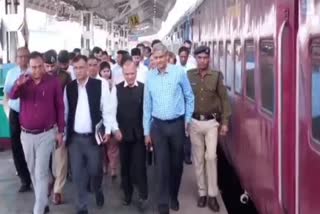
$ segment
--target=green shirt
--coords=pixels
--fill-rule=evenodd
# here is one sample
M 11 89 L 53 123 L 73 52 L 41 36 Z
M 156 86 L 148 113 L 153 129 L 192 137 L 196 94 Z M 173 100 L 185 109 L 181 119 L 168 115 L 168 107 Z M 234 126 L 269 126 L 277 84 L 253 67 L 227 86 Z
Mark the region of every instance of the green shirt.
M 223 83 L 223 76 L 221 72 L 217 71 L 208 70 L 205 76 L 202 78 L 200 74 L 197 69 L 193 69 L 188 71 L 188 77 L 192 87 L 195 97 L 195 113 L 202 114 L 207 114 L 216 113 L 220 114 L 222 121 L 221 119 L 222 124 L 227 125 L 229 119 L 231 115 L 231 108 L 228 96 L 227 90 Z

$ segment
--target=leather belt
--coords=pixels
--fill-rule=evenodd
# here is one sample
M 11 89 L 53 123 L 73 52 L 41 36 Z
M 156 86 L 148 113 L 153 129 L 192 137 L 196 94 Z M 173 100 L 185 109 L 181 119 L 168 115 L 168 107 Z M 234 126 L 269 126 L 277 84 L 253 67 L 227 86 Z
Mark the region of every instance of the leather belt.
M 21 126 L 21 131 L 29 134 L 33 134 L 37 135 L 35 134 L 40 134 L 48 131 L 54 128 L 54 125 L 53 125 L 49 127 L 44 129 L 38 129 L 30 130 L 25 128 Z
M 174 123 L 180 120 L 183 120 L 184 119 L 184 115 L 180 116 L 174 119 L 168 120 L 162 120 L 155 117 L 152 117 L 154 121 L 165 123 Z
M 75 135 L 82 137 L 92 137 L 93 135 L 93 133 L 80 133 L 74 132 Z
M 217 119 L 217 114 L 215 113 L 205 114 L 193 113 L 192 118 L 193 118 L 200 121 L 206 121 L 210 120 Z

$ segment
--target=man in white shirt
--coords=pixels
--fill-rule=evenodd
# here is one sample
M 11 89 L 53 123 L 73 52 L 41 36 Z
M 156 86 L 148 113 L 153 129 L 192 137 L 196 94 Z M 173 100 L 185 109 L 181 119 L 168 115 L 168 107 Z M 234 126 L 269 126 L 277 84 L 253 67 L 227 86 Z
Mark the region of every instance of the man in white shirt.
M 130 54 L 128 52 L 123 50 L 119 50 L 117 53 L 117 62 L 116 66 L 113 67 L 112 72 L 112 78 L 115 84 L 117 84 L 123 81 L 124 81 L 124 79 L 122 69 L 121 63 L 123 56 L 128 55 Z
M 196 60 L 193 56 L 192 54 L 191 56 L 192 51 L 191 53 L 192 47 L 192 42 L 189 40 L 185 40 L 183 44 L 183 47 L 186 47 L 189 51 L 189 56 L 187 61 L 187 65 L 188 64 L 196 66 L 197 65 L 197 61 Z M 178 66 L 180 64 L 180 60 L 178 57 L 177 62 Z
M 88 60 L 86 56 L 80 55 L 74 59 L 74 68 L 77 79 L 68 84 L 65 91 L 64 98 L 67 123 L 67 139 L 66 143 L 69 151 L 73 183 L 75 186 L 75 193 L 77 214 L 88 214 L 88 199 L 87 186 L 90 177 L 91 185 L 91 190 L 95 193 L 97 206 L 101 208 L 104 204 L 104 196 L 101 188 L 103 152 L 103 147 L 97 144 L 95 137 L 95 127 L 101 120 L 105 128 L 105 134 L 103 137 L 103 144 L 107 142 L 110 138 L 111 126 L 115 116 L 112 112 L 112 106 L 109 102 L 108 90 L 103 87 L 103 82 L 89 77 L 88 73 Z
M 133 61 L 137 68 L 137 81 L 144 83 L 145 81 L 148 70 L 148 69 L 143 63 L 141 60 L 143 57 L 140 49 L 138 48 L 134 48 L 131 50 L 131 54 Z
M 180 47 L 178 51 L 179 57 L 179 62 L 180 64 L 184 69 L 186 73 L 187 71 L 193 69 L 197 67 L 196 64 L 192 64 L 189 59 L 190 58 L 190 54 L 189 49 L 183 46 L 181 48 Z
M 109 97 L 110 92 L 109 87 L 109 82 L 107 81 L 99 75 L 99 61 L 96 57 L 92 56 L 89 56 L 88 59 L 88 74 L 91 78 L 100 80 L 101 82 L 102 80 L 102 85 L 107 91 Z

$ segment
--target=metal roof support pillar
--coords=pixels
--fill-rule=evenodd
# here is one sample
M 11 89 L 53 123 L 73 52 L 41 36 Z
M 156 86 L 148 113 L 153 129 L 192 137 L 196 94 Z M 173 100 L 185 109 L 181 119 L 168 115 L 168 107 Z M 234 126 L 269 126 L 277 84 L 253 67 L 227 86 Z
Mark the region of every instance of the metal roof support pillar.
M 28 31 L 26 21 L 26 13 L 25 0 L 0 0 L 0 14 L 1 28 L 0 43 L 2 44 L 3 54 L 3 62 L 14 62 L 16 55 L 16 51 L 19 45 L 18 33 L 23 37 L 24 41 L 24 46 L 28 46 L 28 36 L 29 38 Z
M 94 34 L 93 23 L 93 12 L 87 11 L 82 11 L 81 14 L 81 25 L 82 29 L 81 42 L 81 47 L 83 51 L 83 52 L 88 54 L 90 50 L 94 43 L 94 37 L 93 32 Z

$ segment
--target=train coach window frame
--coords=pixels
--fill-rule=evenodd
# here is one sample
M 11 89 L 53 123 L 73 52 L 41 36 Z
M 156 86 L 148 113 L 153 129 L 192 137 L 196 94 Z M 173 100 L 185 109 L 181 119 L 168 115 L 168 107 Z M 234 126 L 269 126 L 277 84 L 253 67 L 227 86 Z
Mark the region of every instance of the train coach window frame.
M 223 41 L 219 41 L 218 46 L 218 56 L 219 64 L 218 62 L 219 67 L 218 68 L 221 73 L 222 71 L 222 73 L 224 77 L 224 83 L 227 81 L 225 81 L 227 77 L 226 78 L 225 67 L 225 52 L 224 43 Z
M 242 46 L 241 41 L 240 39 L 236 39 L 234 42 L 233 47 L 233 53 L 234 61 L 233 59 L 234 65 L 234 89 L 236 94 L 241 95 L 243 94 L 243 82 L 242 78 L 243 74 L 242 61 L 242 54 L 243 50 Z
M 276 64 L 275 57 L 275 46 L 274 39 L 272 38 L 265 38 L 260 40 L 259 45 L 259 72 L 261 92 L 261 104 L 262 110 L 266 113 L 270 115 L 274 115 L 275 105 L 275 68 Z
M 310 87 L 309 89 L 311 93 L 310 94 L 310 110 L 311 134 L 314 144 L 315 142 L 318 146 L 320 143 L 320 131 L 319 133 L 320 125 L 320 92 L 319 88 L 320 84 L 320 38 L 319 37 L 312 39 L 310 43 L 310 47 L 309 51 L 311 61 L 310 62 Z
M 256 52 L 255 41 L 252 39 L 247 39 L 249 40 L 245 40 L 244 47 L 244 52 L 245 64 L 244 68 L 245 74 L 245 94 L 248 99 L 254 102 L 256 101 L 255 79 L 256 77 Z M 251 74 L 252 74 L 252 78 L 248 75 Z M 250 48 L 250 52 L 249 51 Z
M 229 91 L 230 90 L 231 90 L 234 74 L 232 73 L 234 72 L 233 65 L 233 60 L 234 60 L 232 56 L 232 44 L 230 40 L 228 40 L 226 41 L 225 50 L 225 76 L 226 74 L 225 80 L 225 84 Z
M 215 69 L 219 69 L 219 55 L 218 44 L 215 40 L 213 43 L 213 68 Z

